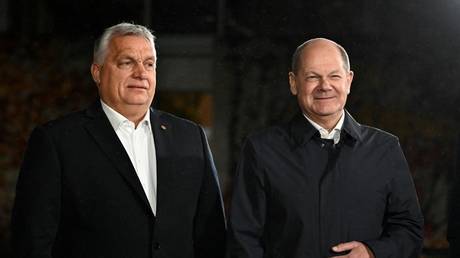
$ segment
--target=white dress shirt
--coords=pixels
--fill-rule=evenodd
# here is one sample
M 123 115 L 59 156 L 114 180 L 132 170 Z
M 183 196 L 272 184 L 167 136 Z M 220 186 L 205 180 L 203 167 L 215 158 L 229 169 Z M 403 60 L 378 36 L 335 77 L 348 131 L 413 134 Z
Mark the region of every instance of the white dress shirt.
M 134 123 L 130 121 L 122 115 L 115 111 L 101 100 L 103 111 L 107 116 L 118 137 L 122 143 L 134 167 L 154 214 L 156 214 L 157 179 L 156 155 L 153 135 L 150 120 L 150 110 L 148 110 L 142 120 L 136 128 Z
M 334 144 L 337 144 L 340 140 L 340 135 L 341 131 L 344 121 L 345 116 L 343 110 L 342 113 L 341 117 L 336 125 L 333 130 L 330 131 L 330 132 L 322 127 L 317 123 L 312 120 L 305 114 L 303 114 L 306 119 L 318 130 L 322 139 L 332 139 L 334 140 Z

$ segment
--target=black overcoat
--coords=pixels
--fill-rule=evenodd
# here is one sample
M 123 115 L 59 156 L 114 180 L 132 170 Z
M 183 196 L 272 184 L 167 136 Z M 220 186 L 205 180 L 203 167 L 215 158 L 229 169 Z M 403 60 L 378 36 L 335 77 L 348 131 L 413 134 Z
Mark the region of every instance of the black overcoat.
M 329 257 L 337 255 L 330 250 L 336 244 L 351 241 L 360 241 L 365 243 L 374 253 L 377 258 L 395 257 L 399 258 L 418 257 L 422 246 L 423 219 L 408 166 L 397 138 L 390 134 L 374 128 L 358 124 L 346 111 L 340 142 L 335 146 L 320 139 L 318 131 L 300 114 L 287 124 L 273 127 L 249 136 L 244 145 L 237 170 L 229 216 L 228 257 L 243 258 L 249 257 L 254 258 L 310 258 Z

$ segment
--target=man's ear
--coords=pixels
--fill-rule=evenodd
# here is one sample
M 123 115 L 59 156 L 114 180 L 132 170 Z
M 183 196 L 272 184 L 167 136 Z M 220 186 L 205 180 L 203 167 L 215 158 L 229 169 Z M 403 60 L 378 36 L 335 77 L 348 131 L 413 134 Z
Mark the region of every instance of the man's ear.
M 92 77 L 95 82 L 97 86 L 99 86 L 100 80 L 100 72 L 101 66 L 97 64 L 93 63 L 91 66 L 91 71 Z
M 289 75 L 289 81 L 291 94 L 295 96 L 296 94 L 297 96 L 297 89 L 296 85 L 295 74 L 293 72 L 289 72 L 288 77 Z
M 348 83 L 347 95 L 348 93 L 349 95 L 351 87 L 354 75 L 354 72 L 352 71 L 350 71 L 347 77 Z

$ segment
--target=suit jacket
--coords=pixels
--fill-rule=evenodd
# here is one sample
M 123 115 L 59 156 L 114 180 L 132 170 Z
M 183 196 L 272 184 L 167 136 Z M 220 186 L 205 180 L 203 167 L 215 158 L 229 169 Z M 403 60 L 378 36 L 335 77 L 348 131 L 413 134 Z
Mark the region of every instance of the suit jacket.
M 300 114 L 286 125 L 275 126 L 250 136 L 245 143 L 237 170 L 229 216 L 228 256 L 234 258 L 307 258 L 330 257 L 338 255 L 330 249 L 336 244 L 351 241 L 361 241 L 371 249 L 377 258 L 396 257 L 401 258 L 418 257 L 421 250 L 423 221 L 412 179 L 405 159 L 396 137 L 380 130 L 358 124 L 347 112 L 338 145 L 320 139 L 318 131 Z
M 13 247 L 16 257 L 80 257 L 141 258 L 154 257 L 175 258 L 196 257 L 221 257 L 224 249 L 225 225 L 222 202 L 216 172 L 205 135 L 199 126 L 191 122 L 151 108 L 151 122 L 155 143 L 157 162 L 157 215 L 154 215 L 129 157 L 101 107 L 100 100 L 87 109 L 37 127 L 31 135 L 19 176 L 12 218 L 12 231 Z

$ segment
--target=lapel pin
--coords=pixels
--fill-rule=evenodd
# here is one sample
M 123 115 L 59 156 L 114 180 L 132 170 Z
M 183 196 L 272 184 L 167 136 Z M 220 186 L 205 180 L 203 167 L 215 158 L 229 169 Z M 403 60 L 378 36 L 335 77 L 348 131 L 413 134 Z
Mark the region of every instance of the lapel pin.
M 159 127 L 163 130 L 166 130 L 168 128 L 164 125 L 162 125 Z

